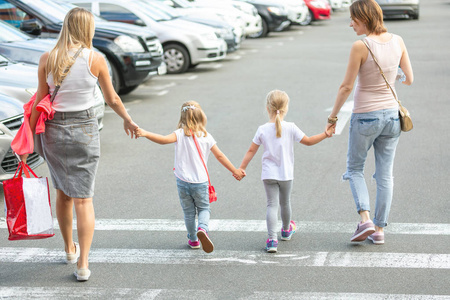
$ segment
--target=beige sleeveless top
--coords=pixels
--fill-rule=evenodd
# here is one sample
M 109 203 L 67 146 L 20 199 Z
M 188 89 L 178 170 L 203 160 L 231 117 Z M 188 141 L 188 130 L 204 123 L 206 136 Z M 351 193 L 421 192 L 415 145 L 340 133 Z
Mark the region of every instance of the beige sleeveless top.
M 379 70 L 370 53 L 368 53 L 367 61 L 361 66 L 358 75 L 358 79 L 354 94 L 354 104 L 353 113 L 363 113 L 385 109 L 397 108 L 398 104 L 391 91 L 387 86 L 385 81 L 381 75 Z M 381 67 L 392 88 L 396 91 L 394 86 L 402 53 L 398 35 L 392 34 L 391 40 L 385 43 L 381 43 L 367 37 L 365 39 Z

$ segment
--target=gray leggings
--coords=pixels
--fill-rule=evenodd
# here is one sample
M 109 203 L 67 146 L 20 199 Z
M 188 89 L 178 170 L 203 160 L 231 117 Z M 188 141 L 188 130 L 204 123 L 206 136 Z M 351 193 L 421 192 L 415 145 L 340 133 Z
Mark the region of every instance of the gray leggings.
M 291 219 L 291 211 L 290 196 L 292 188 L 293 180 L 286 181 L 282 181 L 267 179 L 263 181 L 267 197 L 267 209 L 266 220 L 268 231 L 269 239 L 277 240 L 278 208 L 278 203 L 280 204 L 281 212 L 282 226 L 284 230 L 289 230 L 290 223 Z

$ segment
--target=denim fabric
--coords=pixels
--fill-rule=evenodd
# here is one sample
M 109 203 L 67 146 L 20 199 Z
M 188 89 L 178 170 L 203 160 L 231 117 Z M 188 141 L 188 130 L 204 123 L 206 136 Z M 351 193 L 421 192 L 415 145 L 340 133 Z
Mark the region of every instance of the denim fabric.
M 183 210 L 185 224 L 188 234 L 188 238 L 192 241 L 197 241 L 197 229 L 198 227 L 202 228 L 208 232 L 208 226 L 210 218 L 210 210 L 208 186 L 208 182 L 200 183 L 192 183 L 186 182 L 177 178 L 177 185 L 180 202 Z M 198 226 L 196 226 L 196 214 L 198 214 Z
M 267 198 L 267 205 L 266 222 L 268 230 L 268 238 L 270 239 L 277 240 L 278 224 L 278 207 L 280 203 L 281 216 L 282 222 L 282 226 L 284 230 L 289 230 L 290 226 L 291 216 L 291 208 L 290 197 L 293 184 L 293 180 L 286 181 L 282 181 L 267 179 L 263 180 Z
M 353 113 L 351 118 L 347 162 L 347 170 L 343 177 L 344 180 L 349 180 L 351 189 L 358 212 L 363 211 L 370 211 L 369 195 L 364 175 L 364 169 L 365 163 L 369 149 L 374 146 L 375 164 L 376 170 L 373 176 L 376 179 L 377 189 L 374 224 L 380 227 L 386 227 L 393 195 L 393 165 L 396 148 L 401 131 L 399 118 L 397 109 L 387 109 L 365 113 Z

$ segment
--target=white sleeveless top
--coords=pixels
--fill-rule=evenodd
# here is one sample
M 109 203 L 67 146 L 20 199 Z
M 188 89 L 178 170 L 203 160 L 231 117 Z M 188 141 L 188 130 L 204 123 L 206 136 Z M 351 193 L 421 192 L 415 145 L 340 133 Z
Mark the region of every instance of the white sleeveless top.
M 95 105 L 95 98 L 94 93 L 98 78 L 93 75 L 90 70 L 90 54 L 92 50 L 84 48 L 72 66 L 68 74 L 64 80 L 53 102 L 54 110 L 60 112 L 66 112 L 83 111 Z M 50 72 L 47 77 L 47 83 L 49 87 L 49 93 L 52 94 L 55 88 L 52 75 Z M 69 53 L 73 56 L 76 52 L 70 49 Z
M 379 70 L 370 53 L 368 53 L 367 61 L 361 66 L 358 75 L 358 79 L 354 95 L 354 104 L 353 113 L 363 113 L 385 109 L 397 108 L 398 104 L 393 95 L 390 89 L 388 89 L 386 83 Z M 365 39 L 381 67 L 395 93 L 395 81 L 402 53 L 398 35 L 392 34 L 392 38 L 387 43 L 381 43 L 366 37 Z

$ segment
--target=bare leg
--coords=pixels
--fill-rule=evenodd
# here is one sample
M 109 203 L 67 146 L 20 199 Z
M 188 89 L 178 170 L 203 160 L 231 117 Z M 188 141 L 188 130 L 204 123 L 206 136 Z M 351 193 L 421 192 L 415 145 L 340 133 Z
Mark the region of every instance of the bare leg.
M 75 248 L 73 240 L 72 232 L 73 218 L 73 198 L 69 197 L 63 192 L 60 190 L 56 190 L 57 194 L 56 201 L 56 213 L 61 233 L 64 241 L 65 249 L 65 253 L 75 253 Z
M 363 211 L 365 210 L 359 212 L 359 213 L 361 217 L 361 220 L 363 223 L 370 219 L 370 216 L 369 211 Z
M 74 198 L 75 208 L 76 213 L 77 217 L 77 223 L 78 237 L 80 248 L 80 257 L 77 265 L 79 269 L 84 268 L 88 269 L 89 263 L 88 261 L 90 248 L 92 243 L 94 233 L 95 221 L 95 216 L 92 198 Z
M 379 227 L 375 225 L 375 228 L 376 232 L 384 232 L 384 228 L 383 227 Z

